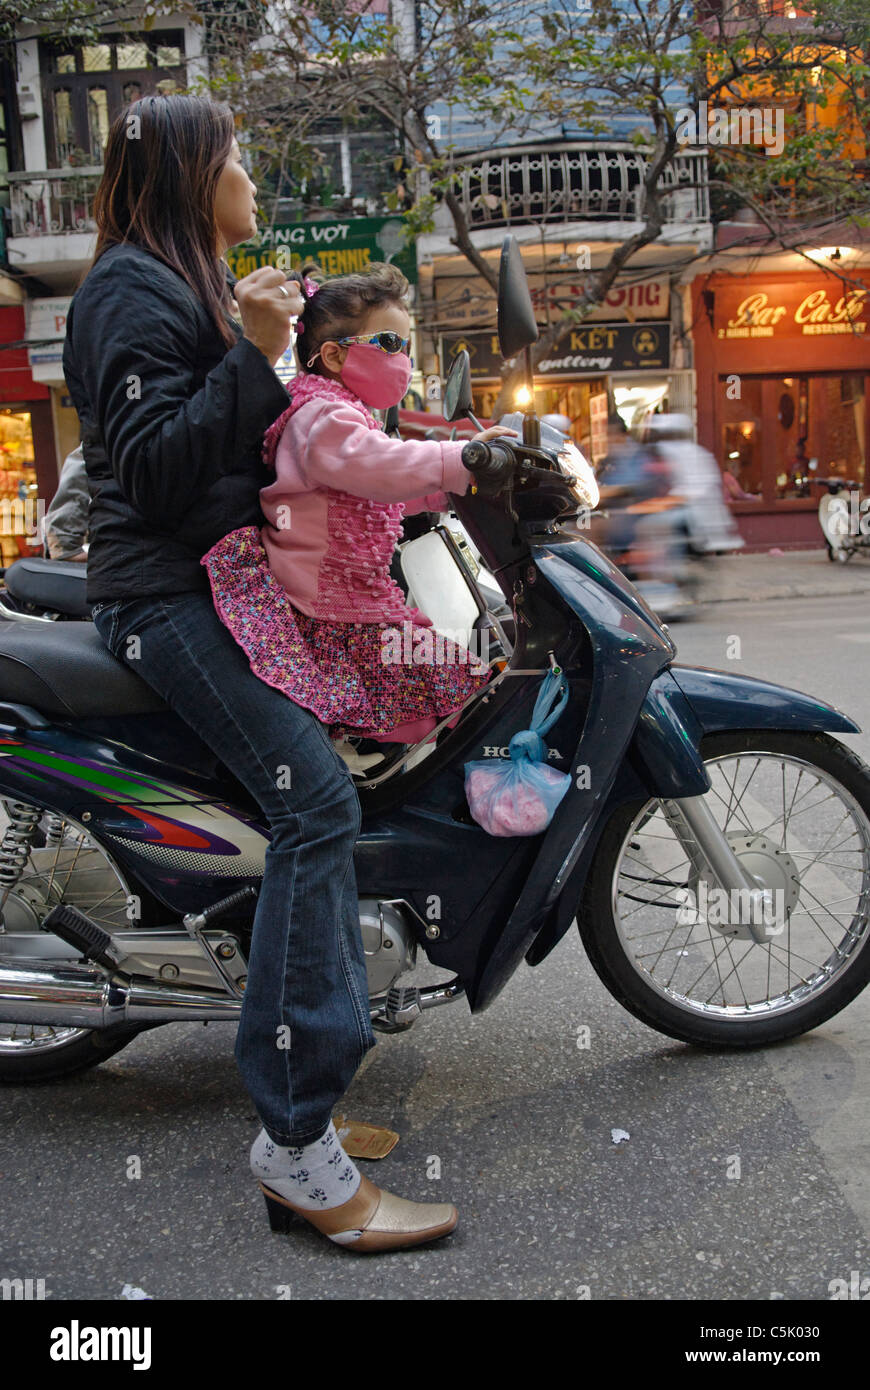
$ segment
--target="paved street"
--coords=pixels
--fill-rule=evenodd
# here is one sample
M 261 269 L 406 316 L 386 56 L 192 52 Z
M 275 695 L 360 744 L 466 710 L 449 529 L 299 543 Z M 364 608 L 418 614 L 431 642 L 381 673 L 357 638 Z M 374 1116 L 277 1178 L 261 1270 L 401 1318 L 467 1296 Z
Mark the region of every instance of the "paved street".
M 621 1009 L 598 983 L 573 931 L 539 970 L 521 969 L 488 1013 L 472 1018 L 464 1004 L 431 1013 L 407 1036 L 380 1038 L 348 1096 L 348 1113 L 397 1128 L 401 1142 L 385 1160 L 360 1165 L 373 1180 L 409 1198 L 454 1201 L 461 1212 L 458 1230 L 436 1246 L 364 1260 L 345 1253 L 302 1224 L 288 1237 L 269 1234 L 262 1198 L 247 1170 L 247 1149 L 259 1126 L 235 1068 L 231 1027 L 187 1025 L 147 1033 L 99 1068 L 73 1081 L 1 1093 L 2 1275 L 45 1278 L 47 1297 L 119 1300 L 130 1285 L 157 1299 L 547 1299 L 666 1300 L 827 1299 L 830 1280 L 870 1275 L 870 992 L 810 1036 L 742 1056 L 699 1051 L 654 1033 Z M 870 633 L 866 594 L 708 606 L 702 620 L 672 625 L 681 660 L 768 676 L 828 698 L 870 728 Z M 847 740 L 870 759 L 870 732 Z M 131 1155 L 141 1157 L 141 1179 L 125 1176 Z M 589 1049 L 577 1049 L 577 1029 L 590 1028 Z M 728 651 L 739 636 L 741 660 L 728 659 Z M 614 1144 L 613 1128 L 629 1132 L 629 1140 Z M 740 1179 L 726 1175 L 739 1155 Z

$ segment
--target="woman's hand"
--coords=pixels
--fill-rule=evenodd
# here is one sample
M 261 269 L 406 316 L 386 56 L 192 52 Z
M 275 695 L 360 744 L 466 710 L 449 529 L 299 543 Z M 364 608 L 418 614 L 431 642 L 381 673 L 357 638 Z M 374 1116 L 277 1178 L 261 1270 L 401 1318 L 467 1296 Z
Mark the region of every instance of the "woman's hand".
M 510 436 L 519 437 L 518 431 L 503 426 L 497 425 L 488 428 L 472 436 L 473 441 L 487 442 L 501 436 Z
M 235 282 L 233 294 L 238 305 L 245 337 L 259 349 L 273 367 L 290 343 L 290 320 L 301 313 L 305 303 L 299 283 L 286 279 L 284 272 L 273 266 L 262 266 Z

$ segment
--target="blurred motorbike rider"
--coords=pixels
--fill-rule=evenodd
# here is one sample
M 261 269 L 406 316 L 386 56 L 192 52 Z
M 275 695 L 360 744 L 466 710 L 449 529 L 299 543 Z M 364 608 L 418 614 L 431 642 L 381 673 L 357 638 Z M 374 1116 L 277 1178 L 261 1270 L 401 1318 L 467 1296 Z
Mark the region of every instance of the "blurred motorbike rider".
M 693 440 L 692 423 L 687 415 L 674 413 L 654 415 L 647 424 L 647 435 L 653 452 L 669 469 L 672 483 L 671 492 L 682 500 L 683 518 L 690 548 L 700 554 L 740 548 L 744 542 L 724 501 L 722 475 L 712 454 Z

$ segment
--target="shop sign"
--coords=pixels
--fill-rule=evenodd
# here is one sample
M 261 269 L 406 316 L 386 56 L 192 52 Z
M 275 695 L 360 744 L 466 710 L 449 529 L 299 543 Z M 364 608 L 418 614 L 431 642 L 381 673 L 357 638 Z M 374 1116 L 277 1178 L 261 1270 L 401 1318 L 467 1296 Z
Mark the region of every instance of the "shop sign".
M 617 283 L 610 288 L 602 302 L 598 304 L 586 315 L 585 322 L 610 322 L 663 321 L 669 318 L 670 282 L 666 275 L 637 283 Z M 435 297 L 442 320 L 447 318 L 458 327 L 482 319 L 487 301 L 492 305 L 494 318 L 495 294 L 469 277 L 436 277 L 434 284 Z M 544 321 L 548 310 L 557 315 L 578 306 L 585 286 L 580 280 L 558 279 L 528 270 L 527 279 L 537 318 Z
M 786 282 L 769 284 L 763 289 L 747 289 L 747 281 L 726 287 L 718 286 L 715 293 L 714 324 L 717 340 L 754 339 L 786 339 L 848 335 L 855 337 L 866 335 L 870 321 L 870 293 L 868 289 L 831 280 L 807 289 L 807 280 L 797 283 Z
M 305 262 L 312 261 L 320 265 L 325 276 L 329 277 L 364 271 L 372 261 L 388 262 L 396 265 L 411 283 L 417 282 L 416 248 L 413 239 L 409 239 L 405 222 L 400 216 L 335 219 L 278 224 L 261 232 L 256 240 L 230 248 L 226 251 L 226 260 L 236 277 L 242 278 L 262 265 L 276 265 L 285 270 L 300 268 Z
M 667 319 L 669 314 L 670 284 L 668 277 L 664 276 L 638 283 L 624 284 L 617 283 L 609 289 L 602 302 L 596 305 L 586 316 L 585 322 L 616 321 L 630 322 Z M 584 287 L 579 283 L 548 285 L 544 288 L 540 278 L 530 274 L 529 279 L 533 302 L 536 306 L 548 304 L 553 308 L 564 310 L 574 307 L 580 300 Z
M 653 322 L 639 325 L 608 323 L 582 324 L 568 330 L 534 367 L 538 375 L 570 375 L 644 369 L 668 369 L 670 362 L 670 324 Z M 474 379 L 500 377 L 502 364 L 497 334 L 490 332 L 462 335 L 445 335 L 442 339 L 442 364 L 445 375 L 457 353 L 464 348 L 468 351 L 471 364 L 471 374 Z
M 62 382 L 62 356 L 67 314 L 71 296 L 30 300 L 25 303 L 26 319 L 25 339 L 43 344 L 28 349 L 28 357 L 33 380 L 43 382 Z

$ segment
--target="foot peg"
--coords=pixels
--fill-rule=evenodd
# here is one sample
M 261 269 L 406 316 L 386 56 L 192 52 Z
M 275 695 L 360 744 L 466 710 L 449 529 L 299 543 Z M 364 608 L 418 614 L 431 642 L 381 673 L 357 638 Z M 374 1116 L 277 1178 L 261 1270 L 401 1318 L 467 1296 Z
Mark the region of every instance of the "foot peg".
M 118 968 L 119 958 L 110 935 L 76 908 L 62 903 L 55 906 L 39 925 L 41 930 L 59 937 L 80 952 L 85 958 L 113 971 Z

